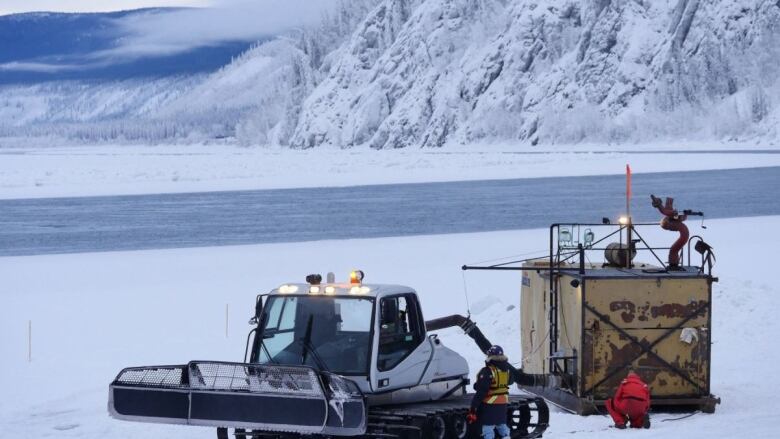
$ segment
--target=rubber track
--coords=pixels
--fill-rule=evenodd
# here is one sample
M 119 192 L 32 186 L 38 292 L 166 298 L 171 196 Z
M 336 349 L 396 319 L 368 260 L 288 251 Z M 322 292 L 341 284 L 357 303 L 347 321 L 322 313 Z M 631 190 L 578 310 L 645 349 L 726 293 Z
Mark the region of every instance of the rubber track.
M 448 420 L 459 419 L 464 420 L 470 406 L 472 395 L 463 396 L 441 401 L 370 408 L 367 421 L 367 431 L 363 438 L 410 439 L 430 439 L 432 435 L 429 430 L 430 426 L 429 419 L 434 416 L 441 416 Z M 545 401 L 540 397 L 511 395 L 508 410 L 510 414 L 510 428 L 512 428 L 511 439 L 527 439 L 540 438 L 548 426 L 549 418 L 549 410 Z M 302 436 L 294 434 L 277 434 L 265 432 L 252 432 L 240 433 L 236 432 L 235 439 L 254 438 L 295 439 L 302 438 L 320 438 L 320 436 Z M 480 438 L 481 434 L 475 426 L 469 426 L 467 438 Z
M 368 429 L 365 437 L 376 438 L 413 439 L 427 437 L 426 431 L 427 421 L 432 416 L 452 417 L 452 415 L 464 419 L 470 407 L 472 395 L 465 395 L 461 397 L 441 401 L 393 406 L 386 406 L 370 408 L 368 418 Z M 522 396 L 512 395 L 510 399 L 508 411 L 514 414 L 511 424 L 512 430 L 512 439 L 540 438 L 548 426 L 549 418 L 549 411 L 545 401 L 541 398 L 533 396 Z M 468 437 L 480 437 L 479 432 L 470 432 Z

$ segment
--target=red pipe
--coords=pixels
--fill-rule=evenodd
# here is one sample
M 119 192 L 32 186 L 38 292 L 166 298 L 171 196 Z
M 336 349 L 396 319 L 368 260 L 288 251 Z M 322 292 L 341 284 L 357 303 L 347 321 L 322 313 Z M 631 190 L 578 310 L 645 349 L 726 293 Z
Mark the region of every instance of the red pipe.
M 679 237 L 672 245 L 669 252 L 668 262 L 670 268 L 678 268 L 680 265 L 680 252 L 689 239 L 689 230 L 683 222 L 687 219 L 687 215 L 680 215 L 677 210 L 673 208 L 673 198 L 667 197 L 663 205 L 661 199 L 651 195 L 652 205 L 658 209 L 664 216 L 661 222 L 661 226 L 664 230 L 675 231 L 680 233 Z

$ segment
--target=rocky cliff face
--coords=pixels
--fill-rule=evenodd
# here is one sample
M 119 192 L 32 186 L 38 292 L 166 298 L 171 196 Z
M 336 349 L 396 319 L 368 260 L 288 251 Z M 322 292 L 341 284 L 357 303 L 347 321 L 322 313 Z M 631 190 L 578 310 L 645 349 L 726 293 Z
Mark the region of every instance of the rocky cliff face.
M 327 144 L 345 147 L 367 144 L 375 148 L 443 145 L 448 142 L 464 143 L 487 140 L 521 140 L 530 142 L 627 141 L 659 137 L 743 135 L 759 126 L 776 105 L 780 61 L 776 58 L 780 32 L 780 2 L 768 1 L 677 0 L 673 2 L 632 0 L 543 1 L 457 0 L 386 0 L 369 13 L 347 42 L 333 53 L 335 63 L 305 101 L 290 144 L 299 148 Z
M 780 109 L 780 2 L 773 0 L 347 0 L 317 27 L 296 31 L 255 47 L 215 74 L 182 83 L 173 95 L 165 85 L 159 93 L 136 93 L 137 103 L 124 105 L 122 115 L 93 109 L 73 117 L 79 123 L 87 118 L 97 132 L 133 122 L 136 129 L 151 121 L 167 126 L 160 136 L 188 132 L 188 138 L 231 137 L 247 144 L 281 144 L 297 148 L 369 146 L 373 148 L 437 147 L 452 143 L 517 142 L 540 145 L 583 142 L 627 143 L 661 140 L 777 140 Z M 51 109 L 37 100 L 32 114 L 14 114 L 19 105 L 4 105 L 15 121 L 59 128 L 67 111 Z M 95 88 L 80 87 L 77 94 L 83 103 L 91 93 L 106 93 Z M 13 93 L 0 91 L 0 102 Z

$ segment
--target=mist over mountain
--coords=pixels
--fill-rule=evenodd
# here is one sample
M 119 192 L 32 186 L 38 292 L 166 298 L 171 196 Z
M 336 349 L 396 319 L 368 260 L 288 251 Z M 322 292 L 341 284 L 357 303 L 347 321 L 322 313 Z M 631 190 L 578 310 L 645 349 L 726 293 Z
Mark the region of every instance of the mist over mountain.
M 116 51 L 132 34 L 125 24 L 129 20 L 148 20 L 186 11 L 180 8 L 158 8 L 106 13 L 30 13 L 0 16 L 0 84 L 27 84 L 67 80 L 93 80 L 110 81 L 136 78 L 187 75 L 213 71 L 229 63 L 231 59 L 246 50 L 253 41 L 227 41 L 154 56 L 131 56 Z
M 369 146 L 373 148 L 438 147 L 456 143 L 511 142 L 540 145 L 586 142 L 631 143 L 653 141 L 744 141 L 774 145 L 780 120 L 780 3 L 775 0 L 671 0 L 667 2 L 636 0 L 341 0 L 304 25 L 293 26 L 255 44 L 213 73 L 197 65 L 206 55 L 173 63 L 190 70 L 148 81 L 102 69 L 99 83 L 79 81 L 31 81 L 0 87 L 0 137 L 32 136 L 93 142 L 208 142 L 217 138 L 249 145 L 285 145 L 296 148 Z M 94 25 L 88 38 L 74 34 L 71 53 L 58 58 L 57 48 L 25 49 L 35 57 L 3 59 L 0 71 L 11 62 L 48 63 L 105 51 L 106 25 Z M 234 55 L 238 46 L 225 47 L 223 54 Z M 39 74 L 68 75 L 63 71 Z M 151 62 L 143 56 L 134 62 Z

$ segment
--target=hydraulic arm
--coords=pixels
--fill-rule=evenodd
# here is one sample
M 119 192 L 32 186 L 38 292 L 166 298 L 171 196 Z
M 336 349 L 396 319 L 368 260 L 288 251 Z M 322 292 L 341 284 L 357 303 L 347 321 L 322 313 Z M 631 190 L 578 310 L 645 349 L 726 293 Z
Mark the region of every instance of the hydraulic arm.
M 426 322 L 426 329 L 429 331 L 434 331 L 452 327 L 460 327 L 469 337 L 473 339 L 479 348 L 484 354 L 493 344 L 489 341 L 478 327 L 476 323 L 468 317 L 460 315 L 451 315 L 427 321 Z M 512 364 L 508 364 L 510 372 L 515 383 L 519 386 L 537 386 L 546 387 L 545 383 L 549 381 L 550 377 L 546 375 L 535 375 L 523 373 L 522 369 L 515 368 Z

